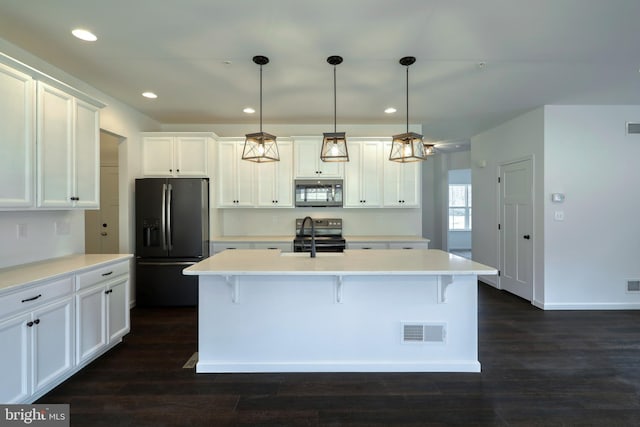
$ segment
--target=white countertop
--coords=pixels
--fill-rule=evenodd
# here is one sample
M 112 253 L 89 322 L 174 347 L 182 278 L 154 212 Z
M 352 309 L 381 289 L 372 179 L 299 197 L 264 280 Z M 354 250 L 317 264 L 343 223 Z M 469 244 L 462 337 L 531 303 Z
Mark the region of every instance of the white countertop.
M 342 237 L 348 242 L 428 242 L 431 240 L 419 236 L 397 235 L 346 235 Z M 211 238 L 211 242 L 292 242 L 295 236 L 291 235 L 255 236 L 216 236 Z
M 247 249 L 243 250 L 224 251 L 183 270 L 184 275 L 226 275 L 230 276 L 245 275 L 335 275 L 339 276 L 354 275 L 497 275 L 497 269 L 439 250 L 385 250 L 346 250 L 342 253 L 318 253 L 316 258 L 311 258 L 308 253 L 282 253 L 278 250 Z
M 4 290 L 14 286 L 27 284 L 39 281 L 52 279 L 65 274 L 73 273 L 121 260 L 125 260 L 133 257 L 133 254 L 77 254 L 15 266 L 0 269 L 0 290 Z

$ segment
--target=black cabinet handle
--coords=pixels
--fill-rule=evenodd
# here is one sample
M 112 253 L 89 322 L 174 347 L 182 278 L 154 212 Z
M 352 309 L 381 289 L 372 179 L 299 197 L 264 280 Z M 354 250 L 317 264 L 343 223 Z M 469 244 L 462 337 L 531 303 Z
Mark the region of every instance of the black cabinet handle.
M 524 235 L 523 238 L 527 240 L 531 239 L 530 238 L 530 235 L 528 234 L 526 235 Z
M 34 322 L 32 321 L 28 321 L 30 322 L 27 322 L 26 326 L 28 327 L 32 327 L 34 324 Z
M 37 299 L 41 297 L 43 295 L 39 294 L 38 295 L 30 298 L 24 299 L 21 301 L 23 303 L 36 300 Z
M 37 325 L 38 324 L 40 323 L 40 319 L 35 319 L 33 323 Z
M 105 293 L 106 294 L 110 294 L 114 291 L 111 289 L 110 290 L 106 290 Z
M 103 278 L 104 276 L 108 276 L 112 274 L 114 272 L 112 271 L 108 271 L 110 272 L 108 272 L 102 274 Z

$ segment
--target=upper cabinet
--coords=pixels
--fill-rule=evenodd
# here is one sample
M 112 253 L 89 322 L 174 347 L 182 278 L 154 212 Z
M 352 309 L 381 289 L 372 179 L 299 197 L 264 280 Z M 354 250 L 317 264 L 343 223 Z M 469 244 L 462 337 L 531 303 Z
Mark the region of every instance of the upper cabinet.
M 172 133 L 146 133 L 143 137 L 143 151 L 142 155 L 143 163 L 143 175 L 148 176 L 185 177 L 208 177 L 208 149 L 212 139 L 211 134 L 193 133 L 176 134 Z
M 218 207 L 254 207 L 254 196 L 253 192 L 254 186 L 254 162 L 242 160 L 242 156 L 244 145 L 244 139 L 233 138 L 231 139 L 222 139 L 217 141 L 218 149 L 218 168 L 217 166 L 218 178 L 217 192 L 218 200 Z
M 47 208 L 75 208 L 90 209 L 99 207 L 99 109 L 95 106 L 74 97 L 66 92 L 38 81 L 37 90 L 37 122 L 38 194 L 38 207 Z
M 59 209 L 97 209 L 99 205 L 99 110 L 104 104 L 73 88 L 5 55 L 0 53 L 0 139 L 3 151 L 0 157 L 0 210 Z
M 383 172 L 384 180 L 384 187 L 383 191 L 384 195 L 384 207 L 397 207 L 416 208 L 420 207 L 420 194 L 421 162 L 415 162 L 401 163 L 388 160 L 384 162 Z M 391 141 L 384 143 L 384 152 L 389 154 L 391 147 Z
M 0 121 L 0 139 L 3 153 L 0 157 L 0 208 L 28 208 L 34 205 L 34 178 L 35 172 L 34 161 L 35 145 L 34 116 L 35 94 L 35 81 L 28 75 L 1 64 L 0 65 L 0 110 L 2 114 Z
M 278 140 L 277 143 L 280 157 L 280 161 L 275 162 L 255 163 L 254 170 L 257 182 L 256 206 L 261 207 L 293 207 L 293 145 L 291 141 L 283 140 Z
M 294 141 L 295 171 L 295 178 L 343 178 L 343 162 L 324 162 L 320 159 L 320 155 L 322 146 L 323 137 L 293 137 Z
M 345 162 L 345 178 L 344 182 L 345 192 L 344 207 L 380 207 L 382 199 L 382 188 L 381 184 L 382 174 L 382 142 L 378 140 L 348 140 L 349 162 Z

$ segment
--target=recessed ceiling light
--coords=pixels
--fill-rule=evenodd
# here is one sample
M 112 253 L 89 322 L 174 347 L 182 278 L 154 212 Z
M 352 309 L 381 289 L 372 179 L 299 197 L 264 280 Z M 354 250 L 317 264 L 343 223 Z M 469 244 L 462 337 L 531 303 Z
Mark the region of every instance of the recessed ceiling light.
M 384 112 L 387 114 L 392 114 L 398 111 L 395 109 L 397 108 L 389 107 L 384 110 Z
M 255 109 L 254 109 L 250 107 L 247 107 L 243 109 L 243 112 L 247 114 L 251 114 L 255 113 Z
M 158 97 L 157 94 L 156 94 L 152 92 L 144 92 L 143 91 L 142 96 L 150 99 L 156 99 Z
M 97 40 L 97 36 L 95 35 L 89 31 L 84 29 L 77 28 L 77 29 L 72 30 L 72 34 L 77 38 L 85 41 L 89 41 L 92 42 Z

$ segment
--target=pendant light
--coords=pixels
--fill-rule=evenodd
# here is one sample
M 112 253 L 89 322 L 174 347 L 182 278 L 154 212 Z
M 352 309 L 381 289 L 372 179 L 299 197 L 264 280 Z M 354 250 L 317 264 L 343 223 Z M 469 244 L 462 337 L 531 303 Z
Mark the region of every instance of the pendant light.
M 425 157 L 429 157 L 435 155 L 436 153 L 435 144 L 426 142 L 424 142 L 424 148 L 423 146 L 424 155 Z
M 336 112 L 337 108 L 336 99 L 336 66 L 342 63 L 343 58 L 339 56 L 331 56 L 327 58 L 327 62 L 333 66 L 334 92 L 334 132 L 330 133 L 324 133 L 323 143 L 320 156 L 322 161 L 329 162 L 344 162 L 349 161 L 349 157 L 348 152 L 345 132 L 336 132 Z
M 242 159 L 257 162 L 265 162 L 280 161 L 279 154 L 276 142 L 276 136 L 266 133 L 262 131 L 262 66 L 268 64 L 269 60 L 266 56 L 253 56 L 253 62 L 260 66 L 260 132 L 248 134 L 247 133 L 243 152 Z
M 394 135 L 393 138 L 389 160 L 399 162 L 412 162 L 425 160 L 423 140 L 422 135 L 413 132 L 409 132 L 409 106 L 408 97 L 409 93 L 408 86 L 408 80 L 409 66 L 415 62 L 416 57 L 404 57 L 399 60 L 400 64 L 406 67 L 406 108 L 407 112 L 406 127 L 406 133 Z

